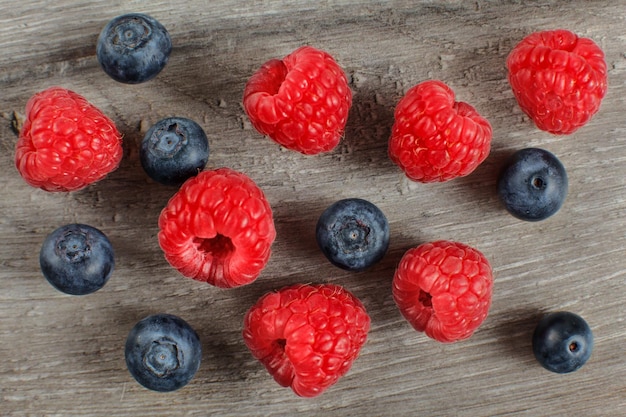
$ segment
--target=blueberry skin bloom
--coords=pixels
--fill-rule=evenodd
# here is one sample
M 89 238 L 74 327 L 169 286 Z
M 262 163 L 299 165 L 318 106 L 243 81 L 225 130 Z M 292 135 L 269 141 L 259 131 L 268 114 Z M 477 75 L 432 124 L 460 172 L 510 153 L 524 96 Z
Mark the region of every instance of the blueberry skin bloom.
M 97 58 L 103 70 L 116 81 L 129 84 L 138 84 L 154 78 L 167 64 L 172 47 L 170 35 L 163 25 L 153 18 L 147 15 L 138 13 L 132 13 L 114 17 L 102 30 L 97 41 L 96 52 Z
M 162 184 L 174 186 L 179 186 L 189 178 L 196 175 L 205 168 L 209 157 L 209 146 L 207 137 L 200 125 L 189 119 L 178 117 L 172 117 L 160 120 L 151 127 L 143 138 L 140 149 L 140 160 L 143 168 L 150 178 Z
M 181 388 L 190 382 L 199 368 L 202 354 L 199 336 L 189 324 L 175 315 L 159 313 L 147 317 L 136 323 L 127 336 L 125 347 L 125 358 L 128 370 L 138 383 L 148 389 L 161 392 L 169 392 Z
M 591 355 L 594 343 L 592 331 L 587 323 L 582 317 L 570 312 L 556 312 L 548 314 L 541 319 L 535 329 L 532 339 L 533 352 L 538 362 L 547 370 L 557 373 L 569 373 L 577 370 L 587 362 Z
M 91 226 L 82 224 L 69 224 L 57 228 L 45 238 L 40 251 L 40 265 L 43 275 L 52 286 L 61 292 L 72 295 L 84 295 L 92 293 L 103 287 L 108 281 L 114 269 L 115 262 L 113 248 L 108 238 L 99 230 Z
M 537 148 L 527 148 L 518 151 L 511 156 L 501 171 L 497 183 L 497 193 L 504 206 L 513 216 L 526 221 L 538 221 L 546 219 L 556 213 L 565 201 L 568 189 L 568 180 L 566 171 L 563 165 L 556 156 L 548 151 Z
M 328 260 L 334 265 L 349 271 L 361 271 L 370 267 L 382 259 L 389 247 L 389 227 L 387 219 L 380 209 L 369 201 L 357 198 L 349 198 L 335 202 L 322 213 L 316 225 L 316 239 L 319 247 Z

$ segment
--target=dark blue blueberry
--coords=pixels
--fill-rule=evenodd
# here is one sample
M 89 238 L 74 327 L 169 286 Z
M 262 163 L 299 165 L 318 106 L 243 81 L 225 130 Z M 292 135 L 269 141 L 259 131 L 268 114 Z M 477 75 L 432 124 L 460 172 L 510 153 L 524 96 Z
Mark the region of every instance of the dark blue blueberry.
M 537 148 L 528 148 L 516 151 L 501 170 L 497 183 L 497 194 L 507 210 L 514 216 L 522 220 L 531 221 L 538 221 L 546 219 L 556 213 L 561 207 L 565 200 L 568 189 L 568 180 L 565 168 L 556 156 L 545 150 Z
M 209 155 L 209 146 L 207 137 L 201 126 L 189 119 L 177 117 L 172 117 L 161 120 L 151 127 L 142 140 L 140 151 L 140 159 L 144 170 L 151 178 L 160 183 L 167 185 L 179 186 L 187 179 L 198 174 L 206 166 Z
M 544 368 L 556 373 L 569 373 L 577 370 L 586 363 L 592 353 L 594 341 L 592 332 L 586 321 L 578 315 L 568 312 L 555 312 L 546 315 L 540 320 L 534 332 L 532 340 L 533 351 L 537 360 Z
M 380 209 L 369 201 L 356 198 L 350 198 L 337 201 L 326 209 L 319 218 L 316 227 L 316 240 L 322 252 L 332 264 L 341 268 L 352 271 L 360 271 L 370 267 L 382 259 L 388 249 L 389 241 L 389 227 L 387 219 Z
M 171 38 L 167 30 L 156 20 L 148 15 L 137 13 L 132 13 L 115 17 L 104 27 L 99 36 L 96 49 L 97 58 L 104 72 L 117 81 L 130 84 L 142 83 L 155 77 L 167 64 L 172 48 Z
M 137 323 L 131 330 L 128 335 L 125 346 L 125 358 L 128 370 L 138 383 L 148 389 L 163 392 L 174 391 L 186 385 L 194 376 L 199 368 L 201 361 L 201 343 L 198 335 L 189 324 L 182 319 L 174 315 L 161 313 L 148 316 Z
M 60 291 L 72 295 L 85 295 L 97 291 L 107 283 L 114 269 L 114 251 L 108 238 L 99 230 L 91 226 L 80 224 L 70 224 L 58 228 L 46 237 L 40 251 L 40 265 L 43 274 L 50 284 Z

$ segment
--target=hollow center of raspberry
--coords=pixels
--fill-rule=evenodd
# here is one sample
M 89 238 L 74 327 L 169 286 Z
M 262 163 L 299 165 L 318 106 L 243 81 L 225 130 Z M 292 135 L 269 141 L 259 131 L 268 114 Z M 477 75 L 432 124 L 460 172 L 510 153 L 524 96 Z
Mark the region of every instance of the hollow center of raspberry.
M 214 238 L 195 238 L 194 243 L 199 251 L 204 253 L 209 254 L 216 258 L 223 258 L 227 256 L 234 251 L 235 247 L 230 238 L 221 234 L 217 234 Z
M 428 292 L 421 290 L 420 291 L 418 299 L 421 304 L 425 307 L 429 307 L 428 308 L 432 307 L 432 297 Z
M 279 350 L 284 351 L 286 344 L 286 339 L 282 338 L 283 339 L 277 339 L 276 341 L 276 345 L 281 349 Z

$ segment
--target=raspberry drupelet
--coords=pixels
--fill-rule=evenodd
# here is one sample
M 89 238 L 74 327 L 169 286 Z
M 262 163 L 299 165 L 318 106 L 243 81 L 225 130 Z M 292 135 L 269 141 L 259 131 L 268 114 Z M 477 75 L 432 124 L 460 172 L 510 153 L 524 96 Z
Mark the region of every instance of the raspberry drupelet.
M 190 278 L 224 288 L 236 287 L 251 283 L 258 277 L 268 261 L 271 253 L 271 247 L 276 235 L 271 208 L 262 190 L 247 175 L 228 168 L 220 168 L 215 170 L 204 171 L 186 181 L 172 197 L 160 215 L 158 239 L 167 261 L 183 275 Z

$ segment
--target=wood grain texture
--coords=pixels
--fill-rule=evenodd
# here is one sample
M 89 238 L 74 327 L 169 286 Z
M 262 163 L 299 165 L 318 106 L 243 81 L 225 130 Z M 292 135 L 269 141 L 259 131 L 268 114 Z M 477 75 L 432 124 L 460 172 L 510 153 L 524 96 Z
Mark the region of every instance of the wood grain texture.
M 626 279 L 626 2 L 611 1 L 350 1 L 240 0 L 188 1 L 26 1 L 4 1 L 0 7 L 0 164 L 3 174 L 0 191 L 0 415 L 13 416 L 497 416 L 623 416 L 626 409 L 626 299 L 623 292 Z M 254 284 L 238 289 L 221 290 L 182 277 L 166 263 L 156 241 L 158 214 L 175 190 L 148 181 L 138 160 L 138 144 L 151 123 L 171 115 L 193 118 L 205 128 L 211 145 L 210 167 L 229 166 L 247 173 L 264 189 L 274 209 L 278 235 L 268 267 Z M 297 282 L 334 282 L 345 286 L 363 300 L 373 320 L 368 342 L 349 373 L 319 398 L 305 400 L 278 386 L 249 354 L 241 338 L 242 316 L 264 292 Z M 269 58 L 282 57 L 305 43 L 330 51 L 348 73 L 355 99 L 343 144 L 330 154 L 308 157 L 283 150 L 253 130 L 240 104 L 244 84 L 251 73 Z M 34 92 L 58 84 L 81 93 L 115 120 L 125 137 L 122 167 L 103 181 L 75 194 L 50 194 L 26 186 L 12 164 L 17 137 L 10 125 Z M 565 28 L 596 40 L 604 50 L 609 68 L 609 90 L 601 109 L 589 124 L 569 137 L 557 138 L 536 129 L 518 108 L 506 80 L 505 57 L 517 42 L 534 30 Z M 411 329 L 393 305 L 390 284 L 395 266 L 406 249 L 432 239 L 454 239 L 477 247 L 491 260 L 496 276 L 494 299 L 488 319 L 470 340 L 442 346 Z M 442 79 L 456 91 L 458 99 L 472 103 L 494 126 L 492 155 L 470 176 L 442 184 L 411 184 L 388 159 L 386 149 L 395 103 L 410 86 L 429 78 Z M 134 322 L 156 311 L 180 315 L 199 332 L 203 345 L 203 363 L 195 379 L 182 390 L 167 394 L 152 393 L 136 384 L 124 366 L 123 344 Z M 112 240 L 118 257 L 115 273 L 104 289 L 86 297 L 61 295 L 44 281 L 37 262 L 42 239 L 55 227 L 71 222 L 84 222 L 102 229 Z M 342 197 L 362 197 L 384 210 L 391 224 L 391 247 L 383 262 L 362 273 L 347 273 L 328 264 L 314 244 L 314 225 L 325 206 Z M 163 23 L 172 34 L 174 49 L 167 67 L 155 80 L 134 87 L 116 83 L 102 72 L 94 56 L 98 32 L 113 16 L 132 11 L 147 12 Z M 570 186 L 567 202 L 557 215 L 539 224 L 517 221 L 503 210 L 495 194 L 495 178 L 504 158 L 518 148 L 540 146 L 557 154 L 568 170 Z M 584 316 L 593 328 L 597 346 L 588 364 L 572 375 L 556 375 L 541 369 L 531 354 L 530 336 L 540 314 L 564 308 Z

